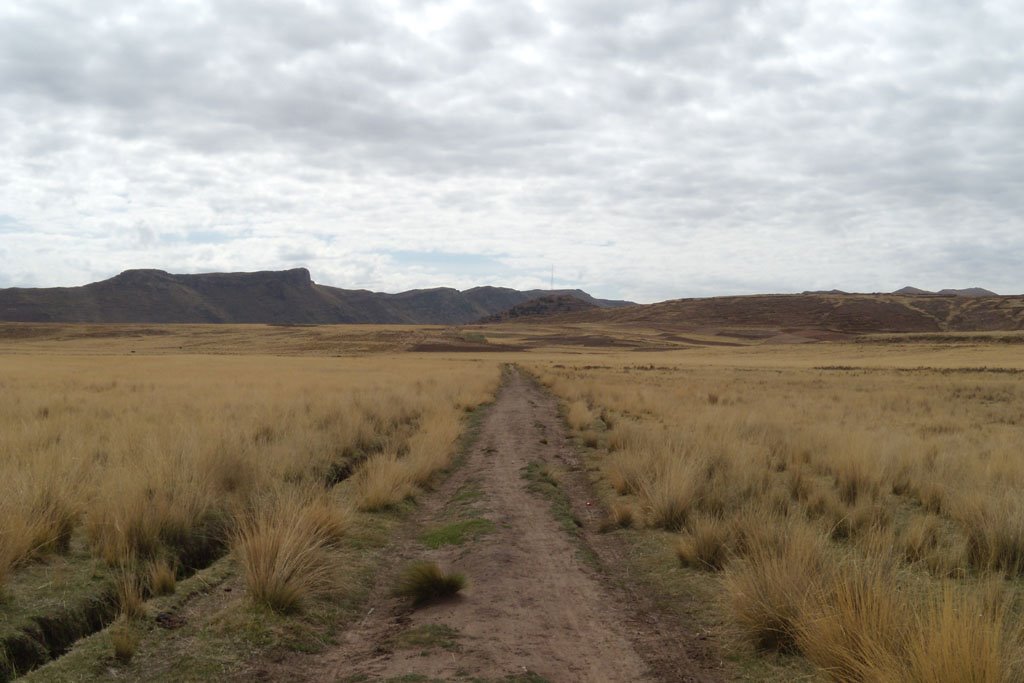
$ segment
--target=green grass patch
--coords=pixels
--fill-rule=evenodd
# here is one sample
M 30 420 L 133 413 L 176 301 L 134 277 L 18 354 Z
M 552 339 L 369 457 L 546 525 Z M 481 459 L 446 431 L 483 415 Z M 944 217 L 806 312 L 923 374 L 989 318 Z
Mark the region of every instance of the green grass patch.
M 548 464 L 534 461 L 521 470 L 522 477 L 529 482 L 528 489 L 532 492 L 543 496 L 548 499 L 552 511 L 562 528 L 574 537 L 579 537 L 579 530 L 582 525 L 573 513 L 569 499 L 560 488 L 558 478 L 554 470 Z
M 452 651 L 460 650 L 457 640 L 460 634 L 457 630 L 443 624 L 426 624 L 405 631 L 391 639 L 390 644 L 394 649 L 419 649 L 425 651 L 433 649 L 442 649 Z
M 491 521 L 481 518 L 473 518 L 457 521 L 449 524 L 431 529 L 424 533 L 421 538 L 424 545 L 434 549 L 447 545 L 459 545 L 493 531 L 494 525 Z
M 468 507 L 480 501 L 483 497 L 483 493 L 475 482 L 469 482 L 462 486 L 451 499 L 449 505 L 461 507 Z

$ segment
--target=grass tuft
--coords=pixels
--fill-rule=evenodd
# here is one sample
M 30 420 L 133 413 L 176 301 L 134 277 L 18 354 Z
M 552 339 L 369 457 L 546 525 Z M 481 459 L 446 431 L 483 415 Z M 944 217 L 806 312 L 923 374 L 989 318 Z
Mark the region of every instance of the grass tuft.
M 174 594 L 176 587 L 176 574 L 173 565 L 164 558 L 150 561 L 147 566 L 147 571 L 148 583 L 150 592 L 154 595 L 160 596 Z
M 708 571 L 718 571 L 724 568 L 730 556 L 730 527 L 722 520 L 710 517 L 701 517 L 692 524 L 691 531 L 678 541 L 676 548 L 676 554 L 683 566 Z
M 129 663 L 137 652 L 140 641 L 140 637 L 128 622 L 122 622 L 111 629 L 111 642 L 113 649 L 114 658 L 120 663 L 125 664 Z
M 240 519 L 233 543 L 233 549 L 243 569 L 250 597 L 256 602 L 283 613 L 300 611 L 307 600 L 328 594 L 335 589 L 327 548 L 336 542 L 348 524 L 347 513 L 341 506 L 329 507 L 322 498 L 311 500 L 297 492 L 277 493 L 276 498 L 265 501 Z
M 466 580 L 463 574 L 444 572 L 437 563 L 426 561 L 421 561 L 412 564 L 403 571 L 396 589 L 396 594 L 411 599 L 414 605 L 418 606 L 434 601 L 454 596 L 466 586 Z
M 743 561 L 732 564 L 725 574 L 725 587 L 730 610 L 736 623 L 747 638 L 759 649 L 791 652 L 796 650 L 797 630 L 806 599 L 812 590 L 816 589 L 827 570 L 825 541 L 820 534 L 807 527 L 793 526 L 779 543 L 764 543 L 753 540 Z

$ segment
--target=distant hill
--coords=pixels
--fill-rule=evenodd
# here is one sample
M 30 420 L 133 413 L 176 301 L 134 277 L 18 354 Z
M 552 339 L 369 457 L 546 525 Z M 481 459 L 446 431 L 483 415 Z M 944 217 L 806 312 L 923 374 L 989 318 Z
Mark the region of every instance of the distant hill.
M 504 311 L 540 296 L 568 295 L 600 307 L 630 306 L 629 302 L 596 299 L 582 290 L 524 291 L 498 287 L 479 287 L 463 291 L 450 288 L 413 290 L 396 294 L 343 289 L 314 283 L 308 270 L 299 268 L 285 271 L 177 275 L 158 270 L 128 270 L 112 278 L 80 287 L 0 289 L 0 320 L 30 322 L 193 323 L 258 323 L 305 324 L 356 323 L 463 324 Z
M 1024 296 L 928 296 L 900 294 L 791 294 L 717 297 L 696 299 L 681 299 L 611 310 L 600 309 L 558 316 L 559 322 L 588 322 L 641 326 L 653 329 L 698 331 L 729 336 L 763 338 L 788 336 L 792 338 L 819 339 L 883 332 L 995 331 L 1024 329 Z
M 1000 296 L 989 290 L 977 287 L 961 289 L 943 289 L 937 292 L 925 290 L 910 286 L 907 286 L 893 292 L 893 294 L 900 295 L 911 295 L 954 296 L 977 297 Z
M 565 294 L 561 295 L 545 295 L 516 305 L 505 311 L 482 318 L 478 322 L 483 324 L 496 323 L 511 320 L 520 320 L 533 319 L 592 310 L 600 307 L 593 302 L 585 301 L 575 296 Z

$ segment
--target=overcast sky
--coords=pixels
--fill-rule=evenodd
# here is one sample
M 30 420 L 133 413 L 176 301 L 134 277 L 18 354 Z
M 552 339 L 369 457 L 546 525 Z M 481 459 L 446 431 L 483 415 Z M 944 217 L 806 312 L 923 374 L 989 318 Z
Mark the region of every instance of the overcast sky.
M 599 296 L 651 301 L 684 296 L 828 289 L 886 291 L 908 284 L 926 288 L 984 286 L 1002 293 L 1024 293 L 1024 9 L 1020 1 L 942 0 L 843 2 L 768 0 L 411 0 L 292 2 L 261 0 L 92 1 L 6 0 L 0 4 L 0 286 L 79 285 L 140 266 L 178 272 L 260 270 L 307 266 L 318 283 L 391 292 L 424 286 L 547 286 L 553 264 L 556 287 L 581 287 Z

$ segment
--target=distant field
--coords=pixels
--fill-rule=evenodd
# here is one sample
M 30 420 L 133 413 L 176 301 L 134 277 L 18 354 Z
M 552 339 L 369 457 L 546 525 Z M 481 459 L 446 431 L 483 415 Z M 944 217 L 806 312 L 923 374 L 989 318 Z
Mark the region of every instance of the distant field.
M 112 670 L 129 679 L 247 675 L 250 660 L 320 650 L 338 639 L 337 625 L 354 619 L 386 558 L 381 555 L 452 463 L 480 405 L 493 400 L 505 362 L 518 364 L 558 397 L 593 486 L 605 536 L 621 546 L 626 575 L 714 649 L 730 676 L 783 681 L 806 675 L 843 680 L 1018 680 L 1022 649 L 1021 578 L 1024 574 L 1024 382 L 1024 362 L 1011 333 L 866 337 L 842 343 L 772 344 L 757 339 L 588 324 L 503 325 L 466 327 L 77 325 L 0 324 L 0 475 L 7 484 L 0 508 L 0 680 L 39 667 L 77 643 L 71 654 L 32 673 L 41 680 L 103 680 Z

